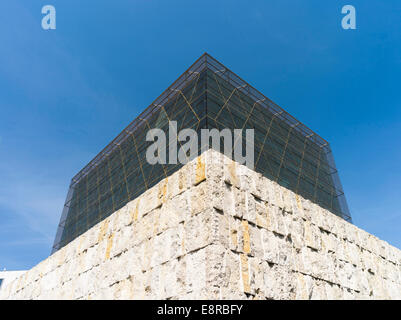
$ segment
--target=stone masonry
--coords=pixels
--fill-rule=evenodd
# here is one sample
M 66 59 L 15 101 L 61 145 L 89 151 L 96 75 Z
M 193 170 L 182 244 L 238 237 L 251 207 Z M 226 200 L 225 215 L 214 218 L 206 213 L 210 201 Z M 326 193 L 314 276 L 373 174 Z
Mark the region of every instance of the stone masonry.
M 270 180 L 214 151 L 209 150 L 113 214 L 12 282 L 0 291 L 0 299 L 401 299 L 401 251 Z

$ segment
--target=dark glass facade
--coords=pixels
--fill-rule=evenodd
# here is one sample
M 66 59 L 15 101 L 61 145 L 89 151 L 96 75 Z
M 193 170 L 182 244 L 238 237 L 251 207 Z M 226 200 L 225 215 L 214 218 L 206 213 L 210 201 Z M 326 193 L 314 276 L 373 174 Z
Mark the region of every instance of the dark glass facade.
M 151 165 L 145 160 L 147 147 L 154 142 L 146 142 L 146 134 L 149 129 L 160 128 L 168 135 L 169 121 L 176 121 L 178 130 L 189 128 L 199 131 L 204 128 L 230 129 L 254 129 L 254 158 L 256 171 L 329 210 L 335 214 L 349 221 L 351 220 L 329 144 L 315 133 L 287 113 L 209 55 L 204 54 L 118 136 L 82 170 L 72 180 L 53 247 L 53 253 L 120 208 L 180 168 L 181 164 Z M 246 139 L 244 130 L 243 143 Z

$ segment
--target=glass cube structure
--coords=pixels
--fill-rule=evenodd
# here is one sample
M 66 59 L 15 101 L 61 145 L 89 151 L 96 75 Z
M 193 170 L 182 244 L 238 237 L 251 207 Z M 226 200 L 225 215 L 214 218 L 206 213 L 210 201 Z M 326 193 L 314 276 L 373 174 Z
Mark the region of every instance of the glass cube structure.
M 285 187 L 329 210 L 350 222 L 351 218 L 330 147 L 328 142 L 312 131 L 219 62 L 209 55 L 205 53 L 129 125 L 84 168 L 72 180 L 58 228 L 52 251 L 56 251 L 123 206 L 180 168 L 183 164 L 149 164 L 146 160 L 146 150 L 153 142 L 146 141 L 146 134 L 149 129 L 159 128 L 168 133 L 169 121 L 176 121 L 178 131 L 185 128 L 191 128 L 197 131 L 204 129 L 254 129 L 254 170 Z M 247 142 L 244 133 L 243 143 Z

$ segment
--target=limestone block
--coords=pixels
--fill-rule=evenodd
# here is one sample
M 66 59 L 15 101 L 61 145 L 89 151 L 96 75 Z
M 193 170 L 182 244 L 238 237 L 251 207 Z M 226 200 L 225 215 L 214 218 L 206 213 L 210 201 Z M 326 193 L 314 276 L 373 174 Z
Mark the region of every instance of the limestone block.
M 149 270 L 153 252 L 154 254 L 154 239 L 152 238 L 148 240 L 143 242 L 137 246 L 138 254 L 140 257 L 140 265 L 143 272 Z
M 207 180 L 206 182 L 207 196 L 208 205 L 221 211 L 224 211 L 225 205 L 225 200 L 226 188 L 231 187 L 231 185 L 228 185 L 222 180 L 218 182 L 215 182 L 211 180 Z
M 348 288 L 342 287 L 342 299 L 345 300 L 354 300 L 356 299 L 356 295 L 354 291 Z
M 364 249 L 362 259 L 362 263 L 364 267 L 364 269 L 370 272 L 371 273 L 376 274 L 377 272 L 377 264 L 376 262 L 377 258 L 378 257 L 369 251 L 365 250 Z
M 17 278 L 12 282 L 15 282 L 14 289 L 14 290 L 18 292 L 19 291 L 23 290 L 23 289 L 25 286 L 24 277 L 21 276 Z
M 254 181 L 258 179 L 258 175 L 255 171 L 249 170 L 246 166 L 236 163 L 236 172 L 238 179 L 238 188 L 241 190 L 245 190 L 249 192 L 251 191 L 255 191 L 257 190 L 253 190 Z
M 118 220 L 119 220 L 119 224 L 118 229 L 119 230 L 130 225 L 133 221 L 132 222 L 132 217 L 130 214 L 129 208 L 128 204 L 123 207 L 119 209 L 119 214 L 120 216 Z
M 74 298 L 72 299 L 77 299 L 83 297 L 86 293 L 86 289 L 85 274 L 80 274 L 80 275 L 76 277 L 71 280 L 72 284 L 73 296 Z
M 22 285 L 24 288 L 31 284 L 32 283 L 32 279 L 31 274 L 30 272 L 25 272 L 25 273 L 21 275 L 16 279 L 21 279 Z M 1 296 L 0 298 L 1 300 Z
M 130 270 L 129 261 L 128 262 L 129 255 L 125 252 L 121 254 L 121 255 L 113 257 L 109 264 L 110 268 L 110 283 L 116 283 L 128 278 L 130 274 L 131 268 Z
M 250 291 L 254 299 L 264 299 L 265 295 L 264 277 L 264 273 L 266 261 L 261 260 L 259 257 L 248 257 L 249 265 L 249 277 Z
M 336 279 L 339 279 L 340 282 L 343 287 L 349 288 L 353 290 L 357 290 L 358 288 L 358 280 L 356 276 L 356 272 L 357 268 L 353 265 L 350 263 L 342 261 L 338 261 L 338 265 L 336 267 L 336 271 L 338 271 L 338 275 L 337 275 Z
M 166 177 L 165 179 L 161 181 L 157 184 L 158 194 L 158 198 L 157 207 L 161 206 L 162 204 L 166 203 L 169 198 L 168 186 L 169 188 L 170 184 L 168 183 L 169 177 Z
M 42 276 L 44 276 L 48 274 L 52 269 L 52 267 L 53 261 L 51 261 L 47 259 L 45 260 L 40 264 L 41 272 Z
M 389 255 L 388 243 L 382 240 L 378 239 L 378 244 L 379 256 L 386 260 L 389 260 Z
M 204 247 L 203 249 L 190 253 L 185 256 L 185 263 L 186 267 L 185 278 L 186 292 L 198 292 L 206 287 L 206 250 Z
M 145 285 L 146 273 L 139 272 L 134 275 L 130 276 L 129 278 L 131 282 L 131 289 L 132 299 L 138 299 L 143 300 L 145 295 Z
M 249 192 L 257 198 L 263 201 L 264 202 L 269 202 L 270 200 L 270 193 L 271 187 L 269 183 L 266 183 L 271 181 L 267 179 L 266 179 L 259 173 L 254 172 L 253 181 L 252 179 L 249 191 Z
M 308 221 L 310 222 L 312 220 L 312 216 L 313 212 L 311 211 L 311 207 L 312 203 L 310 200 L 304 199 L 305 198 L 299 196 L 299 197 L 301 200 L 301 206 L 303 210 L 302 213 L 303 218 Z
M 250 222 L 254 224 L 256 224 L 256 205 L 263 205 L 263 204 L 260 198 L 255 198 L 255 196 L 248 192 L 245 192 L 245 210 L 243 213 L 243 219 L 245 219 Z
M 113 214 L 109 216 L 110 220 L 109 227 L 110 225 L 110 233 L 115 233 L 119 231 L 123 223 L 122 224 L 121 217 L 121 208 L 117 210 L 113 213 Z
M 210 152 L 206 152 L 205 155 L 206 155 L 205 159 L 206 163 L 206 179 L 211 181 L 213 183 L 218 183 L 223 181 L 224 179 L 224 174 L 223 167 L 224 159 L 222 154 L 211 149 Z
M 296 201 L 295 197 L 293 192 L 288 189 L 284 188 L 281 188 L 281 193 L 283 201 L 283 210 L 288 213 L 292 213 L 294 205 L 294 204 Z
M 141 212 L 143 216 L 147 214 L 153 210 L 160 207 L 162 205 L 162 201 L 159 197 L 159 184 L 158 184 L 154 187 L 149 189 L 141 196 L 141 200 L 139 204 L 139 212 Z
M 347 261 L 348 259 L 347 255 L 347 251 L 346 247 L 348 243 L 348 242 L 341 237 L 336 239 L 338 240 L 338 244 L 336 252 L 336 258 L 343 261 Z
M 384 259 L 380 256 L 376 256 L 377 272 L 378 276 L 379 274 L 381 278 L 387 280 L 388 278 L 388 272 L 386 264 L 386 260 Z
M 242 289 L 241 291 L 247 294 L 252 294 L 251 288 L 250 269 L 249 259 L 247 255 L 243 254 L 240 254 L 240 272 L 242 285 Z
M 163 205 L 160 210 L 160 217 L 158 229 L 158 232 L 162 232 L 169 228 L 172 228 L 177 226 L 182 222 L 188 217 L 190 216 L 190 192 L 185 192 L 178 195 L 170 201 Z
M 386 267 L 386 274 L 388 279 L 393 282 L 399 283 L 399 273 L 400 267 L 398 267 L 391 262 L 387 260 L 385 265 Z
M 27 300 L 32 299 L 33 292 L 34 286 L 34 285 L 32 282 L 24 287 L 24 289 L 19 292 L 18 293 L 18 299 Z M 0 294 L 0 300 L 2 300 L 3 299 Z
M 397 265 L 396 265 L 391 262 L 391 263 L 388 264 L 389 268 L 388 270 L 389 274 L 389 279 L 396 283 L 400 283 L 401 285 L 401 267 Z
M 237 188 L 240 188 L 240 180 L 237 171 L 238 164 L 235 162 L 225 157 L 224 160 L 224 166 L 223 171 L 224 177 L 224 181 L 229 184 Z
M 304 220 L 299 216 L 295 214 L 288 214 L 284 217 L 285 219 L 285 223 L 287 227 L 287 231 L 292 243 L 295 248 L 300 249 L 304 244 Z
M 342 298 L 342 291 L 340 286 L 339 285 L 327 282 L 325 282 L 325 288 L 326 296 L 328 300 L 341 300 Z
M 269 265 L 270 268 L 263 270 L 265 271 L 263 275 L 264 291 L 265 296 L 269 299 L 282 300 L 294 299 L 296 287 L 295 282 L 295 274 L 290 270 L 281 266 L 277 265 Z
M 278 249 L 277 260 L 279 265 L 284 266 L 285 266 L 292 269 L 294 264 L 293 253 L 294 255 L 294 250 L 292 246 L 291 242 L 288 241 L 288 238 L 284 238 L 280 236 L 275 235 L 277 241 Z
M 269 203 L 273 203 L 274 201 L 274 182 L 262 176 L 260 179 L 259 179 L 257 188 L 260 189 L 261 199 Z
M 336 240 L 337 240 L 334 234 L 321 230 L 321 248 L 322 252 L 327 252 L 325 253 L 332 252 L 336 252 L 337 247 L 336 246 Z
M 314 285 L 313 283 L 310 299 L 313 300 L 327 300 L 326 286 L 326 282 L 323 281 L 319 279 L 313 279 Z
M 352 264 L 356 266 L 361 266 L 361 251 L 359 247 L 354 243 L 356 242 L 348 242 L 345 246 L 346 260 Z
M 261 234 L 263 249 L 264 250 L 263 259 L 270 263 L 278 263 L 279 261 L 277 253 L 278 253 L 278 241 L 276 237 L 272 232 L 265 229 L 261 229 Z
M 192 184 L 191 185 L 192 173 L 192 167 L 190 166 L 183 166 L 178 172 L 178 187 L 180 191 L 181 192 L 182 192 L 189 189 Z
M 388 261 L 389 261 L 395 265 L 398 263 L 397 250 L 399 250 L 387 243 L 387 247 L 388 257 L 387 256 Z
M 223 286 L 227 284 L 227 279 L 223 272 L 225 267 L 225 257 L 227 252 L 225 247 L 224 247 L 219 243 L 215 243 L 206 247 L 206 254 L 207 258 L 206 263 L 206 281 L 208 287 L 219 287 Z
M 223 247 L 228 248 L 230 247 L 231 237 L 231 231 L 230 227 L 231 223 L 231 220 L 235 220 L 233 218 L 229 216 L 224 214 L 216 209 L 212 209 L 216 218 L 213 231 L 214 239 L 213 241 L 221 244 Z
M 226 251 L 224 259 L 223 271 L 221 275 L 223 278 L 221 281 L 222 286 L 221 287 L 221 298 L 241 298 L 245 297 L 243 290 L 243 284 L 242 279 L 240 258 L 239 254 L 236 254 L 231 251 Z
M 321 255 L 318 264 L 314 267 L 318 268 L 312 272 L 319 278 L 328 281 L 332 283 L 335 283 L 335 279 L 336 281 L 334 270 L 335 272 L 335 257 L 333 253 L 320 253 Z
M 370 234 L 369 233 L 368 242 L 369 246 L 368 244 L 369 251 L 370 251 L 377 256 L 381 255 L 380 254 L 379 243 L 379 239 L 374 236 Z
M 394 282 L 390 280 L 388 280 L 385 282 L 387 295 L 386 299 L 399 299 L 399 297 L 401 290 L 401 286 L 399 282 Z
M 284 210 L 284 201 L 282 193 L 282 188 L 279 184 L 275 183 L 273 184 L 272 197 L 270 200 L 271 203 L 283 210 Z
M 124 226 L 124 227 L 120 229 L 113 239 L 112 247 L 110 249 L 110 257 L 113 257 L 119 255 L 124 252 L 130 249 L 133 245 L 132 239 L 134 236 L 134 228 L 131 226 Z M 88 250 L 88 256 L 90 252 Z
M 367 250 L 369 246 L 368 240 L 369 236 L 369 233 L 359 228 L 357 228 L 357 235 L 356 233 L 357 242 L 361 248 Z
M 190 174 L 191 179 L 191 183 L 194 187 L 195 186 L 202 182 L 206 180 L 206 159 L 207 157 L 205 153 L 203 153 L 195 159 L 193 159 L 189 164 L 188 162 L 188 166 L 191 170 L 191 176 Z
M 361 293 L 365 293 L 366 297 L 369 296 L 371 289 L 369 285 L 369 279 L 368 281 L 369 275 L 368 271 L 357 268 L 355 274 L 357 286 L 357 290 L 361 292 Z
M 315 250 L 320 250 L 321 248 L 321 233 L 318 227 L 314 224 L 308 223 L 310 222 L 305 222 L 304 225 L 304 235 L 305 245 Z
M 95 247 L 90 247 L 90 248 L 86 250 L 84 254 L 82 254 L 82 263 L 80 267 L 80 273 L 86 272 L 87 271 L 93 268 L 95 265 L 97 254 L 97 248 Z
M 168 177 L 167 196 L 168 199 L 171 199 L 182 193 L 184 190 L 184 188 L 182 188 L 182 184 L 179 183 L 179 173 L 177 172 L 175 172 Z
M 214 240 L 213 228 L 212 227 L 216 221 L 217 217 L 213 209 L 211 209 L 191 217 L 185 221 L 184 226 L 184 245 L 186 252 L 190 252 L 204 247 L 209 244 Z
M 269 229 L 270 227 L 270 217 L 268 214 L 268 204 L 266 201 L 262 200 L 259 200 L 255 201 L 255 224 L 258 226 L 262 228 Z
M 327 210 L 322 208 L 319 208 L 319 213 L 317 213 L 321 215 L 320 223 L 319 227 L 323 230 L 324 230 L 332 234 L 335 230 L 335 223 L 333 223 L 333 219 L 332 219 L 335 215 Z
M 310 222 L 316 226 L 319 227 L 321 227 L 323 223 L 323 218 L 321 213 L 323 210 L 320 206 L 313 202 L 310 202 L 310 213 L 311 211 L 310 218 Z
M 110 217 L 108 217 L 98 224 L 98 243 L 102 242 L 103 241 L 108 238 L 111 234 L 110 221 Z M 79 247 L 80 249 L 80 245 L 76 246 L 73 244 L 75 240 L 72 242 L 71 241 L 72 246 L 77 248 L 74 253 L 74 255 L 75 255 L 80 252 Z M 76 240 L 80 240 L 79 236 Z
M 100 289 L 99 294 L 97 297 L 97 299 L 102 300 L 112 300 L 114 297 L 114 292 L 116 288 L 116 287 L 113 288 L 112 286 L 110 287 Z
M 289 266 L 292 266 L 294 262 L 292 258 L 293 256 L 293 252 L 291 244 L 281 235 L 275 234 L 270 231 L 264 229 L 260 229 L 263 249 L 264 254 L 263 255 L 263 259 L 271 263 Z
M 164 274 L 164 291 L 163 295 L 168 299 L 173 297 L 178 296 L 185 294 L 185 277 L 186 265 L 175 259 L 166 263 L 163 270 Z
M 208 186 L 206 183 L 202 183 L 190 189 L 191 194 L 190 199 L 191 214 L 194 215 L 198 214 L 198 213 L 202 212 L 211 207 L 210 204 L 208 190 Z
M 250 247 L 250 255 L 255 257 L 262 258 L 264 254 L 264 250 L 262 242 L 262 234 L 261 228 L 258 227 L 254 225 L 249 225 L 249 229 Z
M 131 279 L 125 279 L 121 281 L 112 286 L 111 290 L 113 291 L 113 299 L 116 300 L 123 300 L 132 299 L 132 283 Z
M 394 256 L 395 254 L 396 264 L 399 266 L 401 266 L 401 250 L 400 250 L 397 248 L 393 247 L 393 249 L 395 252 Z
M 151 211 L 146 214 L 147 215 L 142 216 L 141 220 L 134 224 L 134 229 L 136 233 L 136 236 L 139 242 L 147 240 L 153 237 L 157 232 L 157 225 L 158 227 L 157 220 L 157 216 L 160 215 L 160 208 Z
M 306 219 L 307 218 L 303 217 L 304 212 L 303 205 L 303 201 L 304 201 L 303 197 L 297 194 L 294 194 L 294 200 L 296 201 L 293 201 L 292 213 L 295 214 L 304 219 Z
M 235 207 L 236 199 L 237 201 L 235 192 L 237 189 L 231 185 L 226 183 L 224 183 L 223 188 L 223 192 L 222 209 L 225 214 L 228 214 L 232 216 L 236 216 Z M 239 216 L 242 217 L 242 216 L 243 215 Z
M 389 278 L 390 280 L 396 283 L 400 283 L 401 285 L 401 279 L 400 277 L 401 273 L 401 269 L 400 267 L 396 265 L 391 262 L 388 263 L 388 268 Z
M 294 273 L 295 282 L 294 280 L 295 288 L 295 299 L 300 300 L 308 300 L 310 299 L 312 295 L 313 285 L 314 283 L 313 278 L 307 275 L 300 273 Z
M 66 249 L 62 248 L 53 254 L 54 266 L 56 268 L 65 263 L 65 250 Z M 26 280 L 27 282 L 27 279 Z
M 164 270 L 165 266 L 163 265 L 158 265 L 147 272 L 148 276 L 147 278 L 149 282 L 148 286 L 150 290 L 146 291 L 146 288 L 145 291 L 145 298 L 148 299 L 155 299 L 159 297 L 161 299 L 165 299 L 164 285 L 165 281 L 165 274 Z
M 241 252 L 242 238 L 241 232 L 242 232 L 241 224 L 241 220 L 237 219 L 233 218 L 235 217 L 228 216 L 229 228 L 229 246 L 228 246 L 232 251 Z
M 300 256 L 299 263 L 298 268 L 299 266 L 299 271 L 305 274 L 312 276 L 316 276 L 314 272 L 317 268 L 318 261 L 319 257 L 316 251 L 311 249 L 307 247 L 303 247 L 300 251 Z
M 183 244 L 184 238 L 184 227 L 181 223 L 179 226 L 165 230 L 165 231 L 154 238 L 154 250 L 151 256 L 150 268 L 152 268 L 156 266 L 166 262 L 183 255 L 184 253 L 184 248 Z
M 230 215 L 234 216 L 238 218 L 243 218 L 247 214 L 247 210 L 248 194 L 244 191 L 234 187 L 230 185 L 225 184 L 225 188 L 223 204 L 223 211 L 228 213 Z
M 371 293 L 374 298 L 374 299 L 378 299 L 380 300 L 385 299 L 387 298 L 385 289 L 383 286 L 383 279 L 378 276 L 375 275 L 368 278 L 369 284 L 370 289 L 371 287 Z
M 345 235 L 344 235 L 348 242 L 355 243 L 359 242 L 358 241 L 358 236 L 357 238 L 358 232 L 357 227 L 350 223 L 345 221 L 344 223 L 345 229 Z
M 267 208 L 268 215 L 270 220 L 270 224 L 269 229 L 270 230 L 279 234 L 285 237 L 288 233 L 288 226 L 286 225 L 286 221 L 285 217 L 286 213 L 279 207 L 275 205 L 269 205 Z
M 240 244 L 239 251 L 245 254 L 250 255 L 251 253 L 251 242 L 249 228 L 250 228 L 249 224 L 247 220 L 242 220 L 241 223 L 241 233 L 239 233 L 240 237 Z
M 103 280 L 106 275 L 104 273 L 102 266 L 95 266 L 88 272 L 87 273 L 88 278 L 84 281 L 87 281 L 87 291 L 88 295 L 93 294 L 92 298 L 103 286 Z
M 145 213 L 143 209 L 142 210 L 143 205 L 142 196 L 131 201 L 126 205 L 127 209 L 127 215 L 125 220 L 124 220 L 126 225 L 129 225 L 136 222 L 137 220 L 142 218 L 142 217 Z

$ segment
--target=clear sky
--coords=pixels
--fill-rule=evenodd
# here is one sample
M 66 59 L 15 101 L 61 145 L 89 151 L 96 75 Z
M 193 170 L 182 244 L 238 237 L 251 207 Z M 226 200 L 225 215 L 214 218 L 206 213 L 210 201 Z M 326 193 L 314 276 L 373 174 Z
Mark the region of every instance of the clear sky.
M 205 51 L 209 53 L 331 143 L 354 223 L 358 226 L 400 248 L 401 240 L 401 0 L 361 0 L 333 1 L 311 0 L 242 1 L 230 0 L 199 1 L 149 0 L 0 0 L 0 268 L 15 269 L 31 268 L 49 255 L 70 180 L 85 165 Z M 45 31 L 41 27 L 41 8 L 48 3 L 56 7 L 57 29 Z M 344 30 L 341 26 L 341 7 L 351 3 L 356 9 L 357 30 Z

